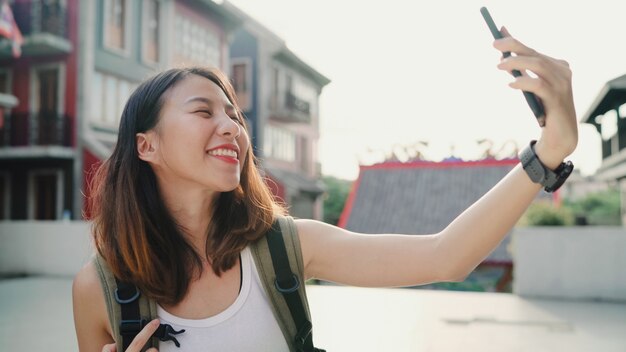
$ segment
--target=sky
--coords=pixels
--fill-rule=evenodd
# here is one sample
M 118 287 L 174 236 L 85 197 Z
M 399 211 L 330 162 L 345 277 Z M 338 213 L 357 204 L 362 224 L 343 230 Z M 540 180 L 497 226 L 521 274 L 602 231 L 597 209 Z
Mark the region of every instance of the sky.
M 573 72 L 574 101 L 579 121 L 607 81 L 626 73 L 626 2 L 617 0 L 597 0 L 592 2 L 557 0 L 496 1 L 456 0 L 423 1 L 413 0 L 370 1 L 366 0 L 229 0 L 285 40 L 289 48 L 312 67 L 333 81 L 323 89 L 320 99 L 320 126 L 319 155 L 323 174 L 354 180 L 358 175 L 359 165 L 377 162 L 396 146 L 414 145 L 420 141 L 429 142 L 423 153 L 428 159 L 439 160 L 451 155 L 467 159 L 477 159 L 485 148 L 478 145 L 477 140 L 488 139 L 493 141 L 495 150 L 506 148 L 507 141 L 513 141 L 521 148 L 540 135 L 540 128 L 520 92 L 507 86 L 514 78 L 496 68 L 501 54 L 492 47 L 493 39 L 479 12 L 480 7 L 487 6 L 497 26 L 505 25 L 511 34 L 527 45 L 547 55 L 568 61 Z M 583 175 L 593 174 L 601 162 L 601 137 L 594 127 L 583 123 L 579 128 L 579 145 L 570 158 Z

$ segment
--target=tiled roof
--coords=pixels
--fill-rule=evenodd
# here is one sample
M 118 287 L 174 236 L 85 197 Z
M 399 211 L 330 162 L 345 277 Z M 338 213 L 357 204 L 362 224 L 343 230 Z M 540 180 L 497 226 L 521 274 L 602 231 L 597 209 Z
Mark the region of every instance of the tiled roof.
M 361 167 L 359 178 L 350 195 L 339 225 L 349 230 L 364 233 L 384 233 L 427 234 L 439 232 L 498 182 L 518 163 L 518 159 L 495 160 L 490 159 L 474 162 L 454 161 L 438 163 L 434 162 L 388 163 Z M 509 239 L 508 235 L 500 245 L 486 260 L 494 262 L 511 262 L 511 257 L 507 250 Z

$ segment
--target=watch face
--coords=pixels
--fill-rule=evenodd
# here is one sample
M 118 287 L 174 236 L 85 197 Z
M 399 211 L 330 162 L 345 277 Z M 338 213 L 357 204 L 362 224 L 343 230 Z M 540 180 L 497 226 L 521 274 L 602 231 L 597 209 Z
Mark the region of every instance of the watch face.
M 572 161 L 568 161 L 561 164 L 557 169 L 557 177 L 555 181 L 552 185 L 548 185 L 544 188 L 546 192 L 553 192 L 561 187 L 572 172 L 574 167 Z

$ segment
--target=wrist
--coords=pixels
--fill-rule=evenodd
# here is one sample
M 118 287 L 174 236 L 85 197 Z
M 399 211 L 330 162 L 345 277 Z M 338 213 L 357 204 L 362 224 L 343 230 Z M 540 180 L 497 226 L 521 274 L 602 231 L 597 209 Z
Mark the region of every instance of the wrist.
M 532 182 L 540 184 L 543 186 L 546 192 L 554 192 L 562 185 L 569 176 L 573 170 L 573 165 L 570 161 L 566 162 L 561 162 L 561 154 L 554 152 L 549 152 L 550 150 L 540 144 L 536 141 L 532 141 L 529 145 L 522 150 L 519 156 L 521 164 Z M 544 151 L 541 158 L 535 149 L 538 144 L 540 146 L 539 151 Z
M 534 148 L 533 148 L 537 157 L 541 162 L 544 165 L 551 170 L 555 170 L 564 160 L 565 156 L 558 152 L 548 147 L 540 140 L 535 143 Z

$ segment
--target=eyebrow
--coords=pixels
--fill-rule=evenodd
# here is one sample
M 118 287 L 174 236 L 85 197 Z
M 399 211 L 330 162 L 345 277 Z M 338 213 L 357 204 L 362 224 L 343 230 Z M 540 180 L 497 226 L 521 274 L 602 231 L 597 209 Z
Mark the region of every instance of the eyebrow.
M 213 105 L 214 101 L 208 98 L 200 96 L 195 96 L 188 99 L 184 102 L 184 105 L 186 105 L 193 102 L 203 102 L 207 104 L 208 105 Z M 229 103 L 225 103 L 225 110 L 230 110 L 235 111 L 235 109 L 233 105 Z

